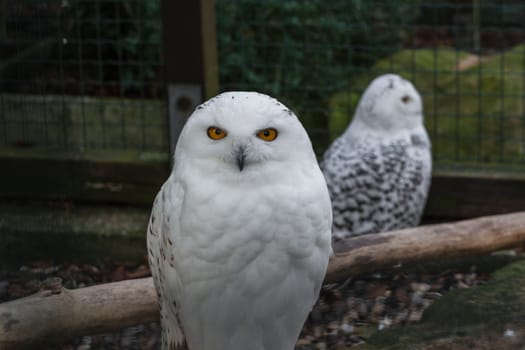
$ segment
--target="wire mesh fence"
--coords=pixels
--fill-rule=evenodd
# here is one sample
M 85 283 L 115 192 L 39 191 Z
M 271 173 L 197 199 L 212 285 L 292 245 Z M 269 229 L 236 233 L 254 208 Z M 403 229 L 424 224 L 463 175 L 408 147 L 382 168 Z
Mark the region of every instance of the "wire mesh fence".
M 256 0 L 220 0 L 217 13 L 222 89 L 255 89 L 267 92 L 284 100 L 300 115 L 307 126 L 319 154 L 345 128 L 364 89 L 375 76 L 388 72 L 396 73 L 412 81 L 423 96 L 426 122 L 433 144 L 433 156 L 437 162 L 499 163 L 497 164 L 524 163 L 525 121 L 525 23 L 521 20 L 525 12 L 525 3 L 518 1 L 352 1 L 336 0 L 328 2 L 319 0 L 283 2 L 276 0 L 265 1 L 262 7 Z
M 268 93 L 284 101 L 299 115 L 311 135 L 318 154 L 345 128 L 364 88 L 377 75 L 388 72 L 398 73 L 413 82 L 424 98 L 426 125 L 433 143 L 433 154 L 436 161 L 485 164 L 506 164 L 523 163 L 525 136 L 525 26 L 525 4 L 517 0 L 484 1 L 476 0 L 447 1 L 419 0 L 411 1 L 307 0 L 216 0 L 216 16 L 221 90 L 256 90 Z M 166 152 L 168 142 L 166 138 L 165 88 L 162 79 L 159 0 L 0 0 L 2 8 L 0 12 L 0 146 L 51 148 L 66 150 L 115 149 Z
M 120 0 L 31 0 L 23 1 L 1 0 L 0 30 L 2 59 L 0 66 L 0 146 L 47 148 L 56 150 L 81 151 L 96 149 L 117 149 L 162 152 L 167 150 L 164 92 L 161 79 L 159 5 L 159 1 Z

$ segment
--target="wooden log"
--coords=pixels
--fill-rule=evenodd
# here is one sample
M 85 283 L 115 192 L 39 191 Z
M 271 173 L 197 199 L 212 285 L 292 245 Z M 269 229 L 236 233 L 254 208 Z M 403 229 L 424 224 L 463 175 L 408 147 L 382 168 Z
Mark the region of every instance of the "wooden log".
M 99 285 L 72 290 L 63 289 L 60 284 L 55 288 L 43 290 L 35 295 L 0 304 L 0 349 L 6 350 L 27 348 L 44 349 L 50 346 L 81 335 L 113 331 L 124 327 L 142 323 L 157 321 L 159 317 L 156 294 L 151 277 Z
M 61 287 L 43 291 L 30 297 L 0 304 L 0 350 L 18 349 L 37 344 L 39 349 L 43 340 L 54 339 L 58 342 L 80 335 L 111 331 L 135 324 L 154 321 L 158 319 L 156 295 L 151 278 L 111 283 L 74 290 L 66 290 Z M 432 225 L 353 238 L 338 243 L 336 256 L 330 261 L 325 282 L 333 282 L 349 277 L 391 268 L 403 264 L 484 254 L 489 252 L 521 245 L 525 243 L 525 212 L 493 216 L 452 223 Z
M 348 277 L 390 268 L 404 264 L 436 260 L 440 260 L 485 254 L 494 251 L 508 248 L 525 243 L 525 212 L 519 212 L 510 214 L 490 216 L 450 223 L 421 226 L 408 229 L 361 236 L 338 242 L 334 247 L 337 255 L 330 261 L 325 282 L 334 282 Z

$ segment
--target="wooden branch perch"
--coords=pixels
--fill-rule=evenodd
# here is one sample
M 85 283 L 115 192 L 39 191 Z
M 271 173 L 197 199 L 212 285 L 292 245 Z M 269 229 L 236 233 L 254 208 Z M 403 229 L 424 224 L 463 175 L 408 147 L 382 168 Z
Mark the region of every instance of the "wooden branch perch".
M 60 343 L 75 336 L 113 331 L 124 327 L 158 320 L 158 310 L 156 293 L 151 278 L 136 279 L 71 290 L 64 289 L 60 285 L 57 290 L 44 290 L 31 296 L 0 304 L 0 350 L 19 349 L 30 346 L 39 349 L 45 348 L 44 344 Z
M 517 246 L 525 242 L 525 212 L 519 212 L 510 214 L 490 216 L 450 223 L 430 225 L 401 230 L 362 236 L 339 242 L 334 248 L 336 252 L 336 257 L 330 261 L 325 282 L 334 282 L 350 276 L 361 275 L 365 273 L 391 268 L 397 265 L 435 260 L 445 260 L 459 257 L 480 255 L 499 250 Z
M 111 331 L 135 324 L 154 321 L 158 319 L 156 296 L 151 278 L 124 281 L 73 290 L 66 290 L 62 288 L 47 290 L 26 298 L 0 304 L 0 349 L 6 350 L 36 345 L 42 349 L 41 342 L 48 339 L 54 339 L 58 342 L 75 336 Z M 333 282 L 348 277 L 385 269 L 401 264 L 484 254 L 489 252 L 512 247 L 525 243 L 525 212 L 487 217 L 452 223 L 424 226 L 403 230 L 357 237 L 340 242 L 335 248 L 338 252 L 330 262 L 325 282 Z

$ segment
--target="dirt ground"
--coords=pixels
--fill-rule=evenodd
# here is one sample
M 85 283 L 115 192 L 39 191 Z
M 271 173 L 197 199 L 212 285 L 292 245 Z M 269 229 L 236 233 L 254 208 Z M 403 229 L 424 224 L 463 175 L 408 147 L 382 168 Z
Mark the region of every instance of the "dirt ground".
M 375 274 L 362 278 L 324 286 L 319 300 L 308 319 L 296 346 L 296 350 L 330 349 L 343 350 L 365 342 L 370 334 L 395 326 L 401 326 L 419 321 L 425 309 L 451 290 L 484 284 L 490 277 L 490 273 L 478 271 L 476 264 L 463 264 L 458 267 L 448 267 L 440 271 L 424 272 L 410 272 L 396 271 L 384 274 Z M 61 278 L 64 286 L 71 289 L 120 280 L 145 277 L 150 275 L 147 265 L 127 262 L 115 262 L 106 266 L 85 264 L 81 265 L 69 263 L 55 265 L 50 261 L 34 261 L 22 266 L 17 271 L 0 271 L 0 303 L 29 295 L 39 290 L 41 282 L 46 278 L 56 276 Z M 71 340 L 56 349 L 60 350 L 119 349 L 159 349 L 160 327 L 156 322 L 127 328 L 115 333 L 90 335 Z

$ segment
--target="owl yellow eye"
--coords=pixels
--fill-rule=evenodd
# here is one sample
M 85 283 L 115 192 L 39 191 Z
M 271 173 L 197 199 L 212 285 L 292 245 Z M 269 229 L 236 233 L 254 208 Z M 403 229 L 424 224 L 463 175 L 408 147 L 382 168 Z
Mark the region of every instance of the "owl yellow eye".
M 227 135 L 226 131 L 220 128 L 211 126 L 207 129 L 207 133 L 208 137 L 214 140 L 219 140 L 225 138 Z
M 278 135 L 278 133 L 276 129 L 272 128 L 266 128 L 268 129 L 264 129 L 257 132 L 257 137 L 265 141 L 272 141 L 276 139 Z

